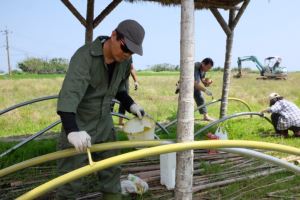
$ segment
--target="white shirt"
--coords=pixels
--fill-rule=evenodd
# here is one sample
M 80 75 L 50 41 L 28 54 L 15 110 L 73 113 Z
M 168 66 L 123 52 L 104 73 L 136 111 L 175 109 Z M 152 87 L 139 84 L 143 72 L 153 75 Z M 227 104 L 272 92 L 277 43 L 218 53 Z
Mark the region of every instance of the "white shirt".
M 277 129 L 280 130 L 286 130 L 292 126 L 299 127 L 300 127 L 300 109 L 293 103 L 283 99 L 278 101 L 272 106 L 270 107 L 269 111 L 272 113 L 276 113 L 280 114 L 280 116 L 278 120 Z

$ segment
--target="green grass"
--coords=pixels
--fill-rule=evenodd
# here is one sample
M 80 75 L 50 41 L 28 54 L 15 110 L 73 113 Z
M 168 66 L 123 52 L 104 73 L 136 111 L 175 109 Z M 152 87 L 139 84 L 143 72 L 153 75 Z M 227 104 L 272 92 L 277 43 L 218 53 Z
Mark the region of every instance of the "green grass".
M 148 71 L 138 71 L 137 74 L 139 76 L 179 76 L 179 71 L 164 71 L 160 72 Z
M 175 119 L 177 114 L 177 109 L 178 95 L 174 94 L 175 89 L 175 85 L 180 75 L 176 72 L 141 72 L 137 75 L 139 76 L 140 88 L 135 92 L 131 86 L 130 94 L 137 103 L 144 107 L 145 111 L 151 115 L 159 122 L 166 122 Z M 286 98 L 300 105 L 300 92 L 295 85 L 300 77 L 300 72 L 289 74 L 288 80 L 284 81 L 268 80 L 256 80 L 257 74 L 250 73 L 245 75 L 242 79 L 231 79 L 230 93 L 229 96 L 238 98 L 244 100 L 251 106 L 252 110 L 258 112 L 268 106 L 268 93 L 275 91 L 281 94 Z M 7 136 L 29 134 L 33 134 L 49 125 L 60 118 L 56 115 L 56 99 L 33 104 L 29 106 L 23 107 L 5 114 L 0 117 L 0 137 Z M 20 79 L 0 80 L 0 90 L 1 94 L 5 94 L 0 97 L 0 110 L 21 102 L 44 96 L 58 94 L 63 80 L 63 77 L 44 78 L 44 75 L 37 79 L 28 78 L 24 74 L 24 79 Z M 229 120 L 223 123 L 227 130 L 231 139 L 242 139 L 268 141 L 287 144 L 295 146 L 299 146 L 299 140 L 293 139 L 284 139 L 268 137 L 263 139 L 260 135 L 261 132 L 272 131 L 272 126 L 265 120 L 256 116 L 252 118 L 246 116 Z M 209 72 L 207 76 L 213 79 L 214 82 L 210 89 L 212 90 L 216 99 L 220 98 L 222 86 L 222 72 Z M 248 111 L 247 107 L 241 103 L 236 101 L 229 101 L 227 114 Z M 213 117 L 218 118 L 220 102 L 208 107 L 209 114 Z M 197 120 L 203 117 L 196 111 L 195 116 L 196 122 L 195 131 L 202 127 L 207 123 Z M 176 126 L 170 127 L 173 137 L 175 137 Z M 52 130 L 59 133 L 60 124 Z M 205 96 L 207 102 L 211 101 L 210 97 Z M 214 131 L 217 127 L 213 127 L 209 131 Z M 115 116 L 113 121 L 118 122 Z M 174 75 L 165 75 L 170 73 Z
M 56 141 L 52 139 L 48 139 L 50 140 L 46 140 L 32 141 L 31 142 L 26 144 L 20 148 L 13 152 L 2 158 L 0 164 L 0 168 L 2 168 L 13 165 L 13 164 L 18 163 L 31 158 L 50 153 L 56 151 Z M 17 144 L 16 142 L 11 142 L 7 143 L 1 142 L 0 149 L 1 153 Z
M 289 172 L 281 172 L 271 175 L 273 176 L 266 176 L 262 178 L 258 178 L 235 183 L 219 189 L 213 193 L 209 193 L 209 198 L 214 199 L 220 195 L 223 199 L 231 199 L 234 197 L 237 199 L 245 199 L 250 200 L 254 199 L 254 194 L 256 199 L 261 199 L 265 197 L 267 193 L 282 190 L 288 190 L 280 195 L 283 196 L 279 199 L 297 199 L 297 197 L 291 198 L 291 196 L 297 195 L 297 191 L 291 191 L 290 189 L 300 184 L 300 177 L 295 175 Z M 280 181 L 289 176 L 294 176 L 289 180 L 285 182 L 280 183 Z
M 139 72 L 138 76 L 140 87 L 136 92 L 131 86 L 130 93 L 137 103 L 144 107 L 145 111 L 151 115 L 159 122 L 167 122 L 176 118 L 177 112 L 177 108 L 178 96 L 174 94 L 176 81 L 179 79 L 179 72 Z M 257 74 L 250 73 L 245 75 L 242 79 L 231 79 L 231 83 L 229 96 L 238 98 L 247 102 L 251 107 L 253 111 L 257 112 L 268 107 L 268 94 L 275 91 L 300 106 L 300 91 L 297 85 L 300 78 L 300 72 L 289 73 L 288 80 L 284 81 L 268 80 L 256 80 Z M 0 90 L 1 94 L 0 101 L 0 110 L 21 102 L 44 96 L 58 94 L 60 88 L 63 80 L 63 75 L 17 75 L 10 78 L 5 78 L 0 76 Z M 46 127 L 58 119 L 56 112 L 56 100 L 41 102 L 7 113 L 0 117 L 0 137 L 17 135 L 32 134 Z M 262 137 L 261 132 L 273 132 L 272 126 L 265 120 L 257 116 L 251 118 L 247 116 L 236 118 L 221 123 L 226 129 L 230 139 L 252 140 L 269 142 L 288 145 L 298 147 L 300 146 L 300 139 L 291 137 L 286 139 L 275 137 Z M 1 161 L 0 168 L 8 166 L 36 156 L 55 151 L 56 140 L 32 141 Z M 258 199 L 263 197 L 266 192 L 288 187 L 299 183 L 299 178 L 282 185 L 272 186 L 244 194 L 242 199 L 251 199 L 255 194 Z M 216 99 L 220 98 L 222 87 L 222 73 L 218 72 L 211 72 L 206 75 L 214 80 L 211 89 Z M 229 101 L 227 114 L 231 114 L 239 112 L 248 112 L 247 107 L 239 102 L 235 101 Z M 226 195 L 241 188 L 242 184 L 231 184 L 224 189 L 220 189 L 217 194 Z M 208 107 L 209 114 L 213 117 L 218 118 L 220 102 Z M 205 126 L 207 122 L 199 121 L 203 117 L 197 112 L 195 112 L 195 131 Z M 267 177 L 263 183 L 272 183 L 278 178 L 291 175 L 290 173 L 280 173 Z M 162 133 L 159 134 L 161 138 L 176 138 L 176 124 L 168 129 L 171 133 L 170 137 Z M 218 166 L 205 166 L 201 166 L 206 169 L 205 173 L 218 172 L 223 169 Z M 196 139 L 206 139 L 206 133 L 216 131 L 216 125 L 200 135 Z M 0 152 L 4 151 L 16 143 L 0 143 Z M 119 140 L 126 140 L 124 133 L 119 133 Z M 55 128 L 51 131 L 59 132 L 60 125 Z M 245 181 L 243 184 L 250 186 L 251 182 Z M 287 154 L 277 154 L 277 156 L 287 156 Z M 205 96 L 207 102 L 212 100 Z M 115 123 L 119 120 L 114 116 Z M 211 198 L 217 198 L 217 196 L 212 195 Z M 134 84 L 130 78 L 130 84 Z M 123 150 L 126 152 L 131 150 Z
M 22 73 L 20 74 L 14 74 L 10 76 L 6 74 L 7 75 L 0 75 L 0 80 L 10 80 L 27 79 L 40 79 L 51 78 L 49 79 L 56 78 L 60 78 L 66 76 L 63 74 L 32 74 Z

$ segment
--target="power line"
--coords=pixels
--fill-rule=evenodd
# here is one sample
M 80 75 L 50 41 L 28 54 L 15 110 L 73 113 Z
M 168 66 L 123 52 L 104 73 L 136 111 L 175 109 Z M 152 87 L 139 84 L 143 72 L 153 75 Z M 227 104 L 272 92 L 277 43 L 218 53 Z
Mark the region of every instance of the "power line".
M 39 57 L 49 57 L 47 56 L 36 53 L 26 50 L 18 48 L 19 47 L 11 46 L 10 48 L 15 51 L 20 52 L 21 52 L 28 57 L 30 56 L 28 55 L 31 55 Z

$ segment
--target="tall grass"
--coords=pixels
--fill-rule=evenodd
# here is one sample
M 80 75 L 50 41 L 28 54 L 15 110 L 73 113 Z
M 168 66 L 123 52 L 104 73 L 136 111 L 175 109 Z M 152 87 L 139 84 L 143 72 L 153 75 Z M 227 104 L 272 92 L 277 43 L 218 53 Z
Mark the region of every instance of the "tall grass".
M 0 128 L 1 126 L 0 136 L 20 135 L 25 134 L 30 134 L 39 131 L 58 119 L 56 112 L 56 100 L 48 100 L 50 101 L 41 102 L 37 103 L 17 109 L 0 116 Z M 28 79 L 6 80 L 0 80 L 1 83 L 0 88 L 1 95 L 0 100 L 0 110 L 22 102 L 44 96 L 58 94 L 63 78 L 53 78 L 51 79 Z M 53 130 L 58 130 L 59 126 L 57 128 Z
M 175 119 L 177 115 L 178 95 L 174 94 L 176 81 L 179 79 L 179 73 L 172 73 L 172 75 L 167 75 L 164 73 L 149 73 L 143 72 L 138 74 L 140 85 L 139 89 L 135 92 L 130 86 L 130 94 L 137 103 L 144 107 L 145 111 L 151 115 L 159 122 L 166 122 Z M 230 91 L 229 96 L 239 98 L 245 101 L 252 107 L 252 111 L 260 111 L 268 106 L 268 94 L 272 92 L 277 92 L 300 106 L 300 91 L 297 83 L 300 77 L 300 72 L 297 73 L 290 73 L 287 80 L 256 80 L 257 74 L 250 73 L 239 79 L 231 79 Z M 56 100 L 49 100 L 51 101 L 40 102 L 33 105 L 18 109 L 12 112 L 7 113 L 0 117 L 0 136 L 6 136 L 27 134 L 31 134 L 40 130 L 58 119 L 56 112 Z M 55 78 L 49 79 L 24 79 L 0 80 L 0 90 L 1 94 L 0 101 L 0 108 L 1 110 L 12 105 L 28 100 L 44 96 L 56 94 L 59 92 L 63 78 Z M 242 117 L 238 119 L 233 119 L 223 123 L 227 128 L 231 139 L 245 139 L 266 140 L 300 146 L 298 140 L 273 138 L 269 137 L 265 138 L 261 138 L 260 133 L 266 131 L 272 131 L 272 126 L 266 121 L 258 117 Z M 214 84 L 210 87 L 216 99 L 221 98 L 222 82 L 222 72 L 210 72 L 206 75 L 214 80 Z M 233 101 L 229 101 L 228 110 L 227 114 L 248 111 L 244 105 L 238 102 Z M 209 114 L 218 119 L 220 103 L 208 107 Z M 195 114 L 196 124 L 196 129 L 203 126 L 207 123 L 197 120 L 203 118 L 197 111 Z M 205 96 L 207 102 L 212 100 L 209 96 Z M 57 126 L 53 131 L 59 131 L 60 126 Z M 132 78 L 129 83 L 133 85 Z M 213 132 L 214 128 L 209 130 Z
M 174 92 L 176 83 L 179 78 L 179 73 L 164 73 L 142 72 L 138 74 L 140 88 L 135 92 L 131 86 L 130 93 L 137 103 L 144 107 L 145 111 L 151 115 L 159 122 L 166 122 L 175 119 L 177 114 L 178 96 Z M 297 83 L 300 78 L 300 73 L 291 73 L 286 81 L 266 80 L 256 80 L 257 74 L 250 73 L 239 79 L 231 79 L 230 91 L 229 96 L 239 98 L 247 102 L 251 107 L 253 111 L 259 111 L 268 106 L 268 94 L 272 92 L 278 92 L 286 98 L 300 105 L 300 91 Z M 58 94 L 60 88 L 63 80 L 62 76 L 38 76 L 30 77 L 22 75 L 23 77 L 14 77 L 7 79 L 0 79 L 0 110 L 21 102 L 44 96 Z M 56 112 L 56 100 L 50 100 L 18 109 L 0 116 L 0 137 L 5 136 L 31 134 L 40 130 L 58 119 Z M 252 117 L 244 116 L 221 123 L 226 129 L 230 139 L 237 139 L 263 141 L 284 144 L 297 147 L 300 147 L 300 139 L 291 137 L 287 139 L 275 137 L 262 137 L 261 132 L 273 132 L 272 125 L 265 120 L 256 116 Z M 260 199 L 264 197 L 267 192 L 285 189 L 299 184 L 299 176 L 296 176 L 288 182 L 282 184 L 272 185 L 265 188 L 265 185 L 270 184 L 283 177 L 290 176 L 290 172 L 284 172 L 265 177 L 263 179 L 249 180 L 228 185 L 227 187 L 221 188 L 208 193 L 208 197 L 212 199 L 218 199 L 222 196 L 230 198 L 231 196 L 241 189 L 241 199 L 253 199 L 253 195 Z M 55 151 L 57 143 L 53 140 L 43 140 L 41 141 L 33 141 L 11 154 L 0 162 L 0 168 L 2 168 L 27 159 Z M 211 72 L 206 75 L 214 80 L 211 89 L 216 99 L 221 98 L 222 82 L 222 72 Z M 227 114 L 248 111 L 244 105 L 238 102 L 233 101 L 229 101 L 228 110 Z M 203 117 L 197 112 L 195 112 L 195 131 L 208 123 L 200 120 Z M 215 165 L 203 166 L 205 173 L 213 173 L 222 171 L 222 167 Z M 220 103 L 208 107 L 209 114 L 213 117 L 218 118 Z M 169 128 L 172 135 L 160 134 L 161 138 L 176 138 L 176 125 Z M 0 153 L 15 145 L 15 143 L 4 143 L 0 142 Z M 120 140 L 126 139 L 125 134 L 121 133 L 118 136 Z M 206 139 L 204 132 L 197 139 Z M 217 127 L 212 127 L 208 131 L 214 132 Z M 53 130 L 59 133 L 60 125 Z M 205 96 L 207 102 L 212 100 L 210 97 Z M 243 187 L 250 189 L 242 191 Z M 132 79 L 130 84 L 133 84 Z M 283 154 L 280 156 L 287 156 Z

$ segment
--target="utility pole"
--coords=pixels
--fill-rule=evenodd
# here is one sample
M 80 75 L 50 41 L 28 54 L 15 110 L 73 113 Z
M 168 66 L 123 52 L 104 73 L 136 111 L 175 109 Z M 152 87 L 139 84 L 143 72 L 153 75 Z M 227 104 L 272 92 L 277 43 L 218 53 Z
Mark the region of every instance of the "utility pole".
M 9 32 L 7 28 L 3 31 L 0 32 L 3 32 L 6 36 L 6 47 L 7 55 L 8 67 L 8 71 L 10 77 L 11 74 L 11 67 L 10 60 L 9 49 L 9 45 L 8 36 Z

